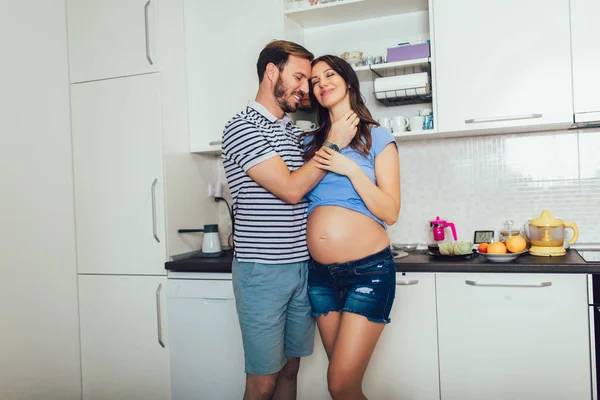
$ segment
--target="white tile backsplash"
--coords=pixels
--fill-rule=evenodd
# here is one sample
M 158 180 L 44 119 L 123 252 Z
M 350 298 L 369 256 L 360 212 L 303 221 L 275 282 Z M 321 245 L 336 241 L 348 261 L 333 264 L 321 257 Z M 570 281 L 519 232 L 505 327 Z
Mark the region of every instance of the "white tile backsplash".
M 577 223 L 580 233 L 579 242 L 600 242 L 600 133 L 600 129 L 588 130 L 547 132 L 399 142 L 401 177 L 402 205 L 399 220 L 387 230 L 393 243 L 427 243 L 429 230 L 428 221 L 438 216 L 455 223 L 460 240 L 472 240 L 474 230 L 494 230 L 497 235 L 505 220 L 512 219 L 517 227 L 538 216 L 543 209 L 549 209 L 555 217 Z M 231 230 L 230 219 L 226 208 L 224 204 L 218 206 L 220 231 L 223 243 Z M 224 184 L 224 196 L 230 201 L 230 197 L 220 157 L 216 157 L 218 177 Z
M 388 230 L 392 241 L 397 243 L 426 242 L 428 238 L 428 221 L 438 216 L 455 223 L 460 239 L 472 241 L 474 230 L 493 230 L 497 233 L 505 220 L 513 220 L 516 226 L 521 226 L 529 219 L 537 217 L 542 209 L 549 209 L 556 217 L 577 223 L 580 231 L 580 242 L 600 242 L 600 165 L 596 154 L 600 149 L 600 130 L 590 131 L 584 130 L 522 134 L 500 135 L 425 141 L 400 142 L 402 198 L 402 207 L 399 221 Z

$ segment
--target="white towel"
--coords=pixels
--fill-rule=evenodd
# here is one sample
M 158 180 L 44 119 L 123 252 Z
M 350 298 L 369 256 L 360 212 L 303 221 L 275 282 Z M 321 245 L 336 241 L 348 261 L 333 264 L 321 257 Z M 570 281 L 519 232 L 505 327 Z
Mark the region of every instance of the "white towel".
M 374 82 L 374 90 L 378 99 L 401 97 L 413 95 L 424 95 L 429 93 L 429 79 L 427 71 L 421 73 L 392 76 L 390 77 L 376 78 Z

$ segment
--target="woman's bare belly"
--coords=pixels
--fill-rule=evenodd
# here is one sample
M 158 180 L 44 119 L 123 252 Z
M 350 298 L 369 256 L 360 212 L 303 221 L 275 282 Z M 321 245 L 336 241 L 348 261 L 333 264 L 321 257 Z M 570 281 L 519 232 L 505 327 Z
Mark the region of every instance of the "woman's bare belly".
M 309 217 L 307 225 L 307 244 L 312 257 L 317 261 L 324 264 L 347 262 L 365 257 L 380 251 L 389 246 L 389 238 L 384 228 L 371 218 L 361 213 L 337 206 L 321 206 L 313 210 Z

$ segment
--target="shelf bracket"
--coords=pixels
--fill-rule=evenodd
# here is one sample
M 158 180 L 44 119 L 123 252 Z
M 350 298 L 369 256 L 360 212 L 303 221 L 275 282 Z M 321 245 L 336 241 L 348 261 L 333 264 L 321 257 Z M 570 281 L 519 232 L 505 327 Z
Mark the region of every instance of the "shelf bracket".
M 371 72 L 375 74 L 379 77 L 381 78 L 383 76 L 381 75 L 376 71 L 372 69 L 372 64 L 369 64 L 369 68 Z

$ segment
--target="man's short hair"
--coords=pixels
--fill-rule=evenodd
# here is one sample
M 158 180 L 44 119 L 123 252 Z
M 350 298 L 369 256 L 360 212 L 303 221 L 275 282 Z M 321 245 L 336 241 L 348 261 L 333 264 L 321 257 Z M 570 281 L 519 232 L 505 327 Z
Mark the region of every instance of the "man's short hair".
M 293 42 L 282 40 L 274 40 L 267 44 L 261 52 L 257 62 L 257 72 L 259 80 L 259 84 L 263 80 L 266 67 L 269 63 L 272 63 L 278 67 L 281 72 L 288 62 L 290 55 L 306 59 L 312 62 L 314 55 L 302 46 Z

